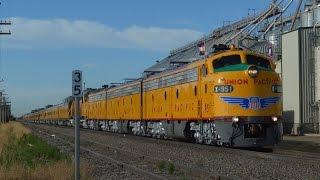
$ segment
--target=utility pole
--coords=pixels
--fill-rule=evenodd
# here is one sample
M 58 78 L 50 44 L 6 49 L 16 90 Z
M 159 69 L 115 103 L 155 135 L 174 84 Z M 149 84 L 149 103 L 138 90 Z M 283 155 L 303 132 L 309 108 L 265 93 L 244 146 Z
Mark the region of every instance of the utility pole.
M 11 21 L 9 20 L 0 20 L 0 27 L 3 26 L 8 26 L 12 25 Z M 4 31 L 0 30 L 0 35 L 11 35 L 11 31 L 10 30 L 6 31 Z M 1 5 L 2 5 L 1 1 L 0 4 Z
M 7 102 L 3 92 L 1 92 L 0 95 L 0 122 L 8 122 L 10 117 L 11 117 L 11 107 L 10 102 Z M 3 31 L 1 27 L 4 26 L 10 26 L 12 24 L 10 20 L 0 20 L 0 35 L 11 35 L 11 31 L 10 30 L 6 31 Z M 2 60 L 1 58 L 1 54 L 0 55 L 0 61 Z M 2 4 L 0 1 L 0 5 Z M 1 50 L 0 48 L 0 54 L 1 52 Z M 1 82 L 3 82 L 3 80 L 0 81 Z
M 7 20 L 0 20 L 0 26 L 7 25 L 12 25 L 11 21 Z M 0 34 L 1 35 L 11 35 L 11 31 L 10 30 L 6 31 L 2 31 L 1 29 Z

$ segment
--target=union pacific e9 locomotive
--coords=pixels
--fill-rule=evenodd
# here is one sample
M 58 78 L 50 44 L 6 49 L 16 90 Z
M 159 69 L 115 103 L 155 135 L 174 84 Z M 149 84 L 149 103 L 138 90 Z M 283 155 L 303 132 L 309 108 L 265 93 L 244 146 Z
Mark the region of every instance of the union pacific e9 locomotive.
M 276 144 L 281 138 L 281 122 L 282 110 L 281 81 L 279 76 L 275 71 L 275 64 L 269 59 L 258 54 L 240 49 L 233 48 L 222 50 L 207 56 L 205 59 L 196 61 L 175 69 L 167 71 L 119 85 L 115 87 L 106 87 L 96 90 L 86 90 L 81 105 L 82 119 L 81 123 L 83 128 L 154 137 L 154 138 L 185 139 L 200 143 L 211 145 L 219 145 L 233 147 L 261 147 Z M 35 111 L 24 116 L 25 120 L 53 124 L 70 125 L 73 117 L 73 98 L 67 98 L 63 104 Z

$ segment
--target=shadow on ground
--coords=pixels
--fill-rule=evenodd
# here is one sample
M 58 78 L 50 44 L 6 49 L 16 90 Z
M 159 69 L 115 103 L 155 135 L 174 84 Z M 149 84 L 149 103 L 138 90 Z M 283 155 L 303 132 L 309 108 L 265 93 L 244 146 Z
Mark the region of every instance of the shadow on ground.
M 274 149 L 285 150 L 290 150 L 306 152 L 316 153 L 320 153 L 320 140 L 319 138 L 319 142 L 308 141 L 290 140 L 284 140 L 274 147 Z

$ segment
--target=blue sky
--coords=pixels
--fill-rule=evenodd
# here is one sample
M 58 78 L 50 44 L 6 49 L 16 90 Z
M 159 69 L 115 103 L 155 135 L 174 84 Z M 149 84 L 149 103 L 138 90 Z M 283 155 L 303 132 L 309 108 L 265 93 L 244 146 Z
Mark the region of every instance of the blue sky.
M 249 8 L 254 8 L 258 11 L 267 8 L 269 0 L 230 0 L 226 1 L 214 0 L 191 1 L 167 0 L 156 1 L 146 0 L 133 1 L 127 0 L 110 1 L 100 0 L 83 1 L 79 0 L 30 0 L 26 1 L 16 0 L 7 0 L 2 2 L 0 9 L 0 17 L 12 19 L 13 24 L 10 28 L 13 34 L 9 37 L 2 36 L 0 41 L 1 47 L 1 75 L 6 82 L 2 85 L 6 90 L 12 102 L 12 110 L 15 115 L 20 115 L 36 108 L 51 104 L 59 103 L 63 98 L 71 94 L 71 70 L 78 68 L 83 70 L 87 86 L 94 88 L 112 82 L 118 82 L 129 77 L 139 77 L 145 68 L 149 67 L 157 60 L 166 57 L 171 49 L 181 46 L 206 34 L 216 27 L 223 25 L 223 21 L 234 21 L 246 16 Z

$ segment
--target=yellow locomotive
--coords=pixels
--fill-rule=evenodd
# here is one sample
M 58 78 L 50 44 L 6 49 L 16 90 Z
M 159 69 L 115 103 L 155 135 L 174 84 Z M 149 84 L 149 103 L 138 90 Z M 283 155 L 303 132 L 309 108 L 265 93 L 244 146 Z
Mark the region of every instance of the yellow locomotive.
M 240 49 L 233 48 L 229 49 L 226 48 L 209 56 L 202 60 L 198 60 L 176 69 L 163 72 L 144 78 L 139 79 L 114 87 L 107 87 L 96 90 L 87 91 L 84 96 L 81 108 L 83 118 L 82 127 L 87 128 L 161 138 L 189 139 L 199 143 L 221 145 L 236 147 L 259 147 L 276 144 L 281 138 L 282 92 L 280 76 L 275 71 L 275 65 L 271 60 L 258 54 Z

